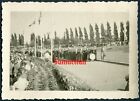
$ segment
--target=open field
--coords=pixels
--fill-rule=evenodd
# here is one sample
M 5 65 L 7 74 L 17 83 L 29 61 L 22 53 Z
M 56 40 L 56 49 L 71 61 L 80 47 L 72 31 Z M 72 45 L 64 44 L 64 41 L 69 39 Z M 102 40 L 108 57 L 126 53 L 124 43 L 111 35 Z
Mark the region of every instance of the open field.
M 29 65 L 33 68 L 24 73 L 28 76 L 26 78 L 29 83 L 28 88 L 27 86 L 26 90 L 76 90 L 80 91 L 97 90 L 111 91 L 114 90 L 123 89 L 125 88 L 127 83 L 125 80 L 125 76 L 128 75 L 129 67 L 129 66 L 122 65 L 98 61 L 88 62 L 87 61 L 85 65 L 55 65 L 50 62 L 46 61 L 43 59 L 35 57 L 27 56 L 26 56 L 19 52 L 20 53 L 16 52 L 15 53 L 11 53 L 11 57 L 10 76 L 10 82 L 11 86 L 17 81 L 20 76 L 16 75 L 21 75 L 21 71 L 25 69 L 26 65 Z M 129 48 L 128 46 L 112 46 L 110 47 L 106 47 L 105 53 L 106 53 L 105 61 L 115 62 L 120 63 L 124 63 L 128 64 Z M 100 54 L 101 52 L 99 47 L 97 50 L 97 59 L 100 60 Z M 25 66 L 21 65 L 25 62 Z M 32 64 L 34 65 L 32 67 L 31 63 Z
M 119 89 L 124 89 L 126 85 L 125 77 L 128 73 L 128 68 L 129 70 L 128 66 L 119 65 L 115 64 L 106 63 L 102 62 L 98 62 L 97 61 L 93 62 L 87 62 L 87 64 L 85 65 L 61 65 L 59 66 L 69 72 L 78 77 L 82 80 L 86 82 L 89 86 L 98 90 L 103 90 L 107 91 L 111 90 L 111 91 Z
M 105 47 L 105 55 L 106 55 L 104 59 L 106 61 L 116 62 L 121 63 L 129 64 L 129 46 L 111 46 L 109 47 Z M 101 50 L 99 47 L 97 50 L 97 59 L 100 60 L 101 60 Z

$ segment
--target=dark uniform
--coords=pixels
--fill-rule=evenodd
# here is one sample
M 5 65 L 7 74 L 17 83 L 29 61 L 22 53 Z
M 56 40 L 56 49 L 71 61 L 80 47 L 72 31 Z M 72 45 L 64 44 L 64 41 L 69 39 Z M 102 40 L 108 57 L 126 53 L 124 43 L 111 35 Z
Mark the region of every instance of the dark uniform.
M 87 61 L 87 51 L 83 51 L 82 59 L 83 61 Z

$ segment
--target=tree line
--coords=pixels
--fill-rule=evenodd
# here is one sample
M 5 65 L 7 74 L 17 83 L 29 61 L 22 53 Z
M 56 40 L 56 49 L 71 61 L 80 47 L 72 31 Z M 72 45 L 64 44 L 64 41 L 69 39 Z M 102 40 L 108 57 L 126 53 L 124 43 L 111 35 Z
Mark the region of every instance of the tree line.
M 129 43 L 129 20 L 128 22 L 127 20 L 126 25 L 125 27 L 123 22 L 120 22 L 120 31 L 119 33 L 118 28 L 116 22 L 114 22 L 114 25 L 113 32 L 111 31 L 111 27 L 108 21 L 107 24 L 107 26 L 106 30 L 103 24 L 100 25 L 102 26 L 98 26 L 96 23 L 94 28 L 92 27 L 94 26 L 90 24 L 89 27 L 89 33 L 87 33 L 87 29 L 84 27 L 82 32 L 82 28 L 81 27 L 75 28 L 72 30 L 72 28 L 68 29 L 67 27 L 65 30 L 64 35 L 62 39 L 60 39 L 57 37 L 57 33 L 55 31 L 55 41 L 54 39 L 55 44 L 61 44 L 59 43 L 67 45 L 71 44 L 74 45 L 83 45 L 87 44 L 93 46 L 95 45 L 98 46 L 102 44 L 111 44 L 112 42 L 119 43 L 119 41 L 122 46 L 124 43 L 127 44 Z M 99 33 L 99 29 L 100 27 L 101 31 Z M 126 35 L 126 40 L 124 39 L 125 37 Z M 123 31 L 126 29 L 126 32 Z M 119 38 L 119 34 L 120 32 L 120 36 Z M 75 32 L 75 37 L 74 35 Z
M 11 33 L 11 38 L 10 45 L 13 46 L 23 46 L 24 44 L 24 38 L 23 34 L 16 35 L 18 34 L 14 33 L 12 35 Z
M 41 40 L 43 44 L 42 43 L 43 47 L 47 47 L 45 48 L 50 47 L 51 43 L 50 38 L 50 34 L 48 32 L 46 36 L 45 34 L 42 38 L 40 35 L 35 36 L 34 32 L 33 34 L 32 32 L 30 39 L 30 47 L 34 47 L 35 45 L 35 37 L 36 39 L 36 44 L 37 46 L 41 46 Z
M 36 44 L 37 46 L 41 46 L 41 42 L 42 40 L 42 42 L 44 46 L 42 47 L 47 47 L 45 48 L 50 47 L 50 37 L 48 32 L 48 34 L 43 36 L 41 40 L 41 35 L 40 37 L 40 35 L 35 36 L 35 35 L 33 32 L 30 36 L 30 43 L 26 43 L 28 42 L 24 43 L 24 38 L 23 34 L 19 34 L 13 33 L 12 35 L 11 33 L 11 38 L 10 45 L 13 46 L 24 46 L 25 43 L 25 46 L 30 47 L 34 47 L 35 46 L 35 42 L 36 40 Z
M 94 28 L 92 24 L 89 25 L 89 34 L 84 26 L 83 30 L 81 27 L 75 27 L 74 29 L 70 28 L 66 28 L 63 35 L 63 38 L 59 38 L 57 33 L 55 30 L 54 35 L 54 44 L 57 45 L 66 45 L 68 46 L 69 44 L 77 46 L 79 45 L 83 45 L 87 44 L 92 46 L 97 45 L 97 46 L 101 44 L 111 44 L 113 42 L 117 43 L 120 42 L 122 46 L 123 45 L 125 40 L 127 45 L 129 42 L 129 20 L 128 22 L 127 20 L 126 25 L 125 27 L 123 22 L 120 22 L 120 32 L 118 31 L 118 27 L 115 21 L 114 23 L 113 30 L 112 32 L 110 24 L 108 21 L 106 24 L 107 28 L 106 29 L 102 23 L 101 26 L 99 26 L 96 24 L 95 24 Z M 35 39 L 38 46 L 41 46 L 41 40 L 43 44 L 43 46 L 47 48 L 50 44 L 50 33 L 48 33 L 42 37 L 39 35 L 35 36 L 35 33 L 32 33 L 30 36 L 30 43 L 26 43 L 27 46 L 34 47 Z M 24 38 L 23 34 L 18 34 L 18 35 L 15 33 L 11 34 L 11 43 L 10 41 L 11 46 L 23 46 L 24 44 Z M 124 39 L 125 37 L 126 35 L 126 40 Z M 100 28 L 100 33 L 99 31 Z M 125 32 L 123 31 L 126 30 Z M 120 38 L 119 36 L 120 33 Z

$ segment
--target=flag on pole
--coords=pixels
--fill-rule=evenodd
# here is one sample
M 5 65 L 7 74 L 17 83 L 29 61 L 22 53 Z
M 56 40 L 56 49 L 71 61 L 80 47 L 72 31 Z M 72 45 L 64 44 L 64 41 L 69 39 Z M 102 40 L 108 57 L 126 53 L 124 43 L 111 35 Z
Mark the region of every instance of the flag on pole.
M 31 27 L 34 25 L 35 25 L 36 21 L 35 23 L 35 20 L 28 26 Z
M 36 24 L 36 20 L 35 20 L 28 26 L 31 27 Z M 36 56 L 36 34 L 35 37 L 35 43 L 34 41 L 35 49 L 35 58 Z
M 40 25 L 41 21 L 42 13 L 40 12 L 38 20 L 38 24 Z M 35 20 L 28 26 L 31 27 L 36 24 L 36 20 Z M 36 34 L 35 36 L 35 44 L 34 42 L 35 46 L 35 58 L 36 56 L 36 46 L 37 48 L 36 43 Z M 42 56 L 42 35 L 41 37 L 41 58 Z

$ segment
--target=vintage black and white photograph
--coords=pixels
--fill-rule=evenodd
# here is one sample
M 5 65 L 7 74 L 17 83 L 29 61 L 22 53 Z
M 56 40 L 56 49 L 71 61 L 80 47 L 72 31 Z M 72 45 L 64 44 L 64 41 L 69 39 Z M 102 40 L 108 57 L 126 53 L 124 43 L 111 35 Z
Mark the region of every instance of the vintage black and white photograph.
M 10 21 L 9 26 L 9 33 L 6 33 L 9 37 L 7 41 L 9 41 L 9 63 L 7 67 L 9 69 L 8 78 L 9 91 L 70 91 L 93 91 L 97 92 L 102 91 L 110 91 L 129 92 L 131 88 L 130 87 L 130 75 L 133 75 L 130 72 L 130 67 L 132 71 L 133 66 L 130 61 L 133 60 L 129 58 L 135 57 L 130 55 L 132 52 L 131 46 L 134 42 L 131 36 L 136 35 L 130 30 L 134 23 L 131 23 L 132 19 L 131 15 L 129 9 L 127 11 L 127 4 L 125 4 L 126 7 L 124 11 L 115 11 L 109 9 L 105 9 L 105 11 L 95 10 L 90 9 L 90 10 L 77 11 L 71 10 L 59 10 L 56 5 L 56 10 L 47 10 L 45 11 L 40 9 L 35 11 L 29 10 L 14 10 L 9 13 L 9 17 Z

